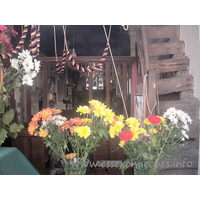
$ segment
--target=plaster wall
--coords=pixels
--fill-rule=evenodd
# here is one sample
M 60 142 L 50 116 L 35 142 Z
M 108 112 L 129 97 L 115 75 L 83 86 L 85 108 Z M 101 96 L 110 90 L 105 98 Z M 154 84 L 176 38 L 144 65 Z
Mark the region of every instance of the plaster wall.
M 189 67 L 189 72 L 194 78 L 194 96 L 199 99 L 200 99 L 200 77 L 199 79 L 200 73 L 200 42 L 199 25 L 180 25 L 180 40 L 184 41 L 185 43 L 185 55 L 189 57 L 190 62 Z

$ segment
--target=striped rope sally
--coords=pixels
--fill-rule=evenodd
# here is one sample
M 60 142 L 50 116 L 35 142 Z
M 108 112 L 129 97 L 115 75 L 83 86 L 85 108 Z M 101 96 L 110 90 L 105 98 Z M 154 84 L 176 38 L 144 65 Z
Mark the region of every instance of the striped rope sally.
M 13 54 L 17 54 L 20 49 L 21 51 L 22 45 L 23 45 L 25 40 L 27 36 L 28 30 L 28 26 L 30 25 L 24 25 L 24 30 L 23 30 L 21 38 L 18 44 L 15 49 L 15 50 L 12 51 L 12 53 L 2 54 L 1 55 L 3 59 L 11 58 L 13 55 Z

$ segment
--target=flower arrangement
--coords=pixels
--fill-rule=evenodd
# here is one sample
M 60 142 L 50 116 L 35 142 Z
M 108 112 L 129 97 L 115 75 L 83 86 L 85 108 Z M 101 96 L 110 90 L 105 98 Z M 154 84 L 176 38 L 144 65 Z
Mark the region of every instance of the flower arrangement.
M 27 85 L 32 86 L 33 82 L 33 78 L 38 74 L 40 67 L 40 62 L 35 59 L 33 61 L 33 59 L 28 50 L 22 50 L 22 53 L 18 53 L 18 58 L 14 58 L 10 59 L 11 65 L 8 69 L 4 69 L 2 88 L 0 91 L 0 141 L 0 145 L 3 143 L 8 136 L 15 138 L 17 137 L 17 133 L 21 131 L 23 129 L 23 125 L 17 124 L 12 122 L 14 118 L 15 112 L 12 108 L 10 110 L 9 107 L 9 97 L 11 93 L 15 90 L 19 89 L 22 85 Z
M 88 155 L 91 153 L 93 153 L 100 144 L 102 140 L 108 140 L 109 134 L 108 134 L 110 126 L 113 123 L 115 114 L 101 102 L 94 100 L 89 101 L 89 106 L 78 106 L 77 111 L 83 118 L 78 117 L 69 119 L 69 120 L 57 116 L 56 114 L 60 113 L 60 111 L 48 108 L 41 111 L 33 116 L 28 128 L 29 134 L 38 136 L 43 137 L 46 145 L 62 159 L 64 168 L 66 174 L 85 174 L 86 171 Z
M 143 121 L 146 126 L 146 129 L 140 129 L 138 120 L 134 119 L 130 122 L 132 120 L 127 119 L 128 125 L 130 129 L 122 131 L 120 138 L 121 140 L 119 144 L 124 150 L 124 152 L 127 157 L 124 163 L 121 167 L 123 173 L 126 168 L 130 165 L 134 165 L 134 170 L 136 174 L 157 174 L 158 162 L 163 158 L 171 158 L 176 159 L 174 152 L 174 150 L 177 150 L 179 146 L 179 143 L 185 140 L 185 138 L 189 139 L 189 137 L 186 133 L 189 129 L 189 125 L 192 121 L 189 115 L 182 110 L 178 110 L 173 107 L 168 109 L 163 116 L 151 115 Z
M 124 152 L 127 158 L 121 167 L 122 172 L 131 165 L 134 164 L 134 169 L 136 174 L 157 174 L 157 164 L 162 158 L 169 157 L 175 158 L 173 150 L 178 148 L 180 142 L 189 138 L 186 132 L 189 131 L 189 125 L 192 121 L 189 115 L 182 111 L 171 108 L 166 111 L 163 116 L 151 115 L 144 120 L 145 128 L 140 127 L 138 119 L 131 117 L 125 120 L 123 115 L 118 116 L 104 104 L 96 100 L 89 101 L 89 106 L 78 106 L 77 111 L 82 116 L 68 119 L 59 115 L 62 112 L 59 110 L 47 108 L 34 115 L 29 125 L 28 132 L 32 135 L 43 137 L 46 146 L 59 156 L 63 163 L 65 174 L 85 174 L 87 165 L 88 155 L 94 152 L 98 146 L 99 147 L 102 140 L 108 140 L 109 135 L 112 138 L 119 137 L 120 139 L 119 146 L 124 149 Z

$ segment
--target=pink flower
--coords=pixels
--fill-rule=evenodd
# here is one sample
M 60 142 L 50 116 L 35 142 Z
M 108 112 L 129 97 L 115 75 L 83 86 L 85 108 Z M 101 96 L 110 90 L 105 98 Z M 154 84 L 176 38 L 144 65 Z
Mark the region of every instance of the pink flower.
M 3 25 L 0 25 L 0 31 L 2 31 L 2 32 L 6 30 L 7 30 L 7 26 Z

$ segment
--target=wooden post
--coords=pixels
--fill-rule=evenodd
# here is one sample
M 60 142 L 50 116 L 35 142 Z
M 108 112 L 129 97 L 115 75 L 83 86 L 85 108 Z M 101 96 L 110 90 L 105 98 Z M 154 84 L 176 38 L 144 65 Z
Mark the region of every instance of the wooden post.
M 89 101 L 93 99 L 93 73 L 91 72 L 89 72 Z
M 136 89 L 137 79 L 137 67 L 136 63 L 133 63 L 132 66 L 132 78 L 131 93 L 131 117 L 134 117 L 134 112 L 135 98 Z
M 105 62 L 107 63 L 105 63 L 105 67 L 106 75 L 105 73 L 106 78 L 105 76 L 106 81 L 105 79 L 106 85 L 106 104 L 109 108 L 110 106 L 110 63 Z
M 149 69 L 149 59 L 148 50 L 147 41 L 145 27 L 144 25 L 141 26 L 142 36 L 143 46 L 144 50 L 145 64 L 144 74 L 148 73 Z
M 27 85 L 26 86 L 26 92 L 27 106 L 27 123 L 28 125 L 31 120 L 31 87 Z
M 47 63 L 43 64 L 43 78 L 42 76 L 43 80 L 43 109 L 47 108 L 47 64 L 45 64 Z
M 126 62 L 121 63 L 123 64 L 123 96 L 126 109 L 127 109 L 127 69 Z M 126 115 L 125 109 L 123 106 L 123 114 Z

